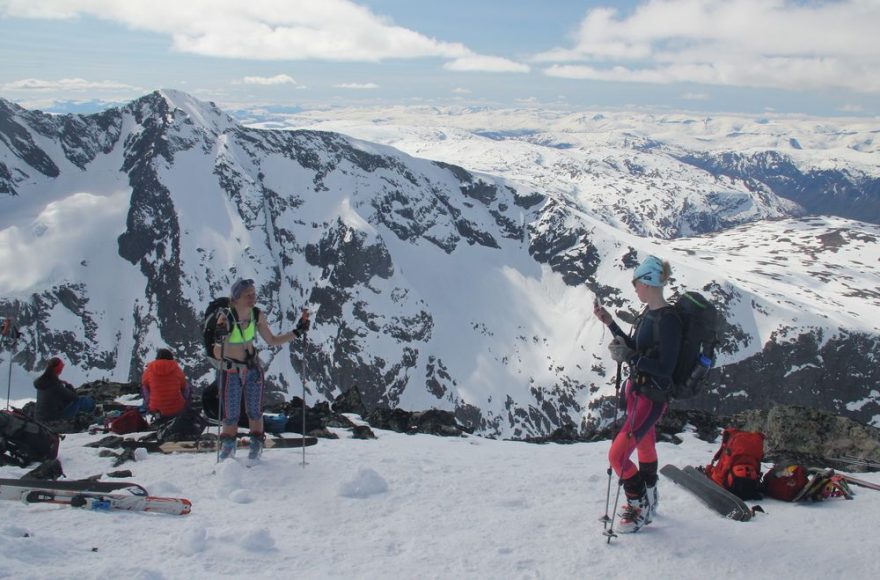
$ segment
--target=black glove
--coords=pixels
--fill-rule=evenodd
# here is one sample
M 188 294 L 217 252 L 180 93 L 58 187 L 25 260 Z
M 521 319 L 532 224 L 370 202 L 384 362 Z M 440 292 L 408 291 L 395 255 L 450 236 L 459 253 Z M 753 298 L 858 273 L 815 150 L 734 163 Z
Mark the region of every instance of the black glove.
M 635 354 L 634 350 L 627 346 L 623 338 L 619 337 L 615 337 L 609 345 L 608 348 L 612 358 L 616 362 L 625 363 L 630 361 Z
M 295 328 L 295 332 L 297 336 L 301 336 L 307 332 L 310 328 L 310 320 L 307 318 L 301 317 L 298 322 Z

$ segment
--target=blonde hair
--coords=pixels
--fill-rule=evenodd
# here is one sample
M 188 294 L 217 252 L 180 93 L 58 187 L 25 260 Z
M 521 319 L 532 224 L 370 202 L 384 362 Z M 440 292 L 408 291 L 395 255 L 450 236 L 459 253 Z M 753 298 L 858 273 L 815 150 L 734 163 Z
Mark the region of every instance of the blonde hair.
M 667 260 L 662 260 L 662 264 L 661 279 L 662 284 L 665 285 L 671 277 L 672 271 L 670 264 Z

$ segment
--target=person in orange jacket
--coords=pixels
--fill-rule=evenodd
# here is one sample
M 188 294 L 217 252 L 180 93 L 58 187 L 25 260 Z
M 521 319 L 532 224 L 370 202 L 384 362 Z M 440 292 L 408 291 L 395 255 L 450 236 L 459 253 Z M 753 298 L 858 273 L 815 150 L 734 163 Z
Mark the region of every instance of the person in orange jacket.
M 182 370 L 175 360 L 171 351 L 165 348 L 157 350 L 157 358 L 147 365 L 141 381 L 145 407 L 150 412 L 159 414 L 161 418 L 177 416 L 190 406 L 190 389 Z

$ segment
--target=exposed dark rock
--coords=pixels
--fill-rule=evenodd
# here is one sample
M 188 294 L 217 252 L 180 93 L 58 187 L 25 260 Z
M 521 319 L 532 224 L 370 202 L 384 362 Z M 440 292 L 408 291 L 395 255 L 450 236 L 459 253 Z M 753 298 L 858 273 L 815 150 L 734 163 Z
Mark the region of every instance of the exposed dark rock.
M 124 383 L 102 380 L 98 380 L 82 384 L 77 390 L 78 394 L 92 397 L 98 404 L 112 403 L 117 399 L 123 396 L 130 395 L 141 395 L 139 384 L 134 382 Z
M 801 407 L 780 405 L 774 407 L 768 411 L 748 411 L 736 414 L 731 419 L 731 425 L 744 430 L 759 431 L 765 434 L 765 452 L 772 454 L 781 454 L 791 452 L 832 459 L 848 456 L 854 456 L 880 463 L 880 429 L 859 423 L 851 419 L 815 409 Z
M 112 478 L 129 478 L 133 476 L 132 472 L 129 470 L 119 470 L 106 473 L 106 476 Z
M 367 410 L 363 403 L 360 391 L 356 383 L 347 391 L 341 394 L 335 398 L 332 405 L 332 409 L 334 413 L 352 413 L 363 417 L 367 417 Z
M 658 435 L 660 433 L 672 436 L 684 432 L 687 426 L 693 427 L 698 438 L 704 441 L 711 442 L 715 441 L 729 421 L 727 417 L 715 415 L 704 411 L 690 410 L 682 410 L 669 408 L 657 426 Z
M 533 437 L 527 437 L 521 441 L 529 443 L 539 443 L 537 444 L 551 443 L 570 444 L 580 442 L 584 440 L 582 435 L 578 431 L 576 427 L 572 425 L 566 425 L 555 430 L 547 436 Z
M 307 433 L 307 436 L 319 438 L 330 439 L 339 439 L 339 435 L 330 431 L 325 427 L 311 430 Z
M 762 352 L 746 359 L 711 371 L 705 393 L 679 404 L 684 407 L 728 415 L 750 409 L 769 410 L 778 405 L 803 405 L 806 401 L 812 406 L 830 413 L 844 415 L 866 424 L 880 414 L 880 401 L 869 396 L 864 386 L 880 384 L 880 366 L 871 361 L 880 360 L 880 337 L 857 333 L 846 333 L 826 339 L 818 330 L 784 340 L 773 337 L 764 347 Z M 849 407 L 848 402 L 865 401 L 857 407 Z
M 387 280 L 394 272 L 389 252 L 382 243 L 367 244 L 365 234 L 338 222 L 336 228 L 325 233 L 317 245 L 310 244 L 305 247 L 305 256 L 308 263 L 324 269 L 324 276 L 334 288 L 349 288 L 367 283 L 374 275 Z
M 49 459 L 43 462 L 38 466 L 22 476 L 22 479 L 55 480 L 66 475 L 63 472 L 61 461 L 56 458 L 54 459 Z
M 19 107 L 4 100 L 0 100 L 0 139 L 9 149 L 15 155 L 21 159 L 29 166 L 48 177 L 58 177 L 60 171 L 58 167 L 52 160 L 34 141 L 29 131 L 16 120 L 19 115 L 29 119 L 40 116 L 36 113 L 30 113 Z
M 352 428 L 352 437 L 356 439 L 368 440 L 371 439 L 376 439 L 376 436 L 369 426 L 365 425 L 359 425 Z
M 411 412 L 400 409 L 389 409 L 379 408 L 372 411 L 366 418 L 367 422 L 374 428 L 390 430 L 401 433 L 422 433 L 447 436 L 460 436 L 467 431 L 457 423 L 453 414 L 447 411 L 431 410 L 420 412 Z
M 536 261 L 548 264 L 552 270 L 560 274 L 567 285 L 578 286 L 585 284 L 591 285 L 600 263 L 600 259 L 597 249 L 590 239 L 590 233 L 583 229 L 577 229 L 566 225 L 568 213 L 565 208 L 554 202 L 546 207 L 540 219 L 539 224 L 530 226 L 531 233 L 529 253 Z
M 741 181 L 754 191 L 763 186 L 768 188 L 777 195 L 795 201 L 810 214 L 823 215 L 834 215 L 872 223 L 880 223 L 880 179 L 849 170 L 829 169 L 812 169 L 805 172 L 798 168 L 788 156 L 776 151 L 765 151 L 747 154 L 731 152 L 716 154 L 704 153 L 679 156 L 679 160 L 688 163 L 717 175 L 725 175 Z

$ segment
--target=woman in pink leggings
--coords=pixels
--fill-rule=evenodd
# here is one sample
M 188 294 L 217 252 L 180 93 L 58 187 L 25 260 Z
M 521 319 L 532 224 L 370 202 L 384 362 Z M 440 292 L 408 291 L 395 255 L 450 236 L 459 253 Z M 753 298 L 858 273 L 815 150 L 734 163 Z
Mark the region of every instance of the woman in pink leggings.
M 648 256 L 635 271 L 632 282 L 638 299 L 647 306 L 630 336 L 623 332 L 607 310 L 597 305 L 593 313 L 609 327 L 614 337 L 609 349 L 614 360 L 627 365 L 631 371 L 625 387 L 626 417 L 621 429 L 612 443 L 609 455 L 610 466 L 621 479 L 626 498 L 618 528 L 620 532 L 634 532 L 652 521 L 658 505 L 657 474 L 658 462 L 655 444 L 655 426 L 666 409 L 667 394 L 678 357 L 682 333 L 681 320 L 663 295 L 663 287 L 669 279 L 671 271 L 668 263 L 654 256 Z M 638 464 L 629 459 L 635 450 L 637 454 Z

